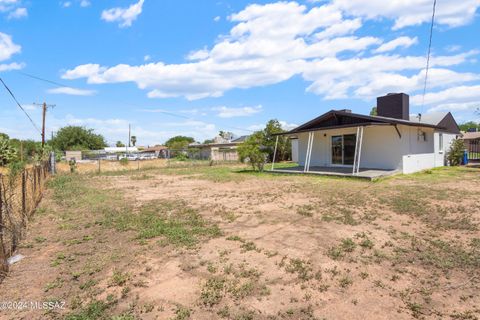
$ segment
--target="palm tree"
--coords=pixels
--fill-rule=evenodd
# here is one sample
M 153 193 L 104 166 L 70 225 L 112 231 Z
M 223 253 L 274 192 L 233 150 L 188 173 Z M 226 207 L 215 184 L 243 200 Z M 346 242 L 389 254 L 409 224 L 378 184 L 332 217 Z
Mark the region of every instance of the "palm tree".
M 136 136 L 131 136 L 131 142 L 133 146 L 134 147 L 135 147 L 137 140 Z

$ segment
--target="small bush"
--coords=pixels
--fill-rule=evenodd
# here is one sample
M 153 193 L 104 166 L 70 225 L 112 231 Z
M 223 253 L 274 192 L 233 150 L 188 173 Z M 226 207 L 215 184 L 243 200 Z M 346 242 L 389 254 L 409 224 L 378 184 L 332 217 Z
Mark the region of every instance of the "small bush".
M 123 158 L 119 160 L 119 163 L 124 166 L 128 165 L 128 161 L 129 162 L 127 158 Z
M 464 140 L 455 139 L 452 143 L 448 152 L 447 157 L 448 160 L 451 166 L 457 166 L 461 164 L 465 149 L 465 145 L 463 141 Z

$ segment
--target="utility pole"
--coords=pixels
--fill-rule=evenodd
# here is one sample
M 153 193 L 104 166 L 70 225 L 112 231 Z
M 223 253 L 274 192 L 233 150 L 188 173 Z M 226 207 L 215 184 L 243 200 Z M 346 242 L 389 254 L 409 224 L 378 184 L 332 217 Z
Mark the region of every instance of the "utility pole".
M 42 107 L 42 133 L 41 131 L 42 139 L 42 148 L 44 147 L 45 143 L 45 131 L 46 115 L 47 109 L 55 107 L 55 105 L 47 105 L 45 101 L 43 104 L 40 104 L 34 103 L 34 105 L 41 105 Z
M 128 144 L 129 149 L 131 146 L 131 126 L 129 123 L 129 131 Z

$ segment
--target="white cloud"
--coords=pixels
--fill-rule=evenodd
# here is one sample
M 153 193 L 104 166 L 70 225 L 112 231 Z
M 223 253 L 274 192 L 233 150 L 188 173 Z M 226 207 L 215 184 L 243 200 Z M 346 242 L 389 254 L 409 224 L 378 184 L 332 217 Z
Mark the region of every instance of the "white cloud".
M 362 26 L 362 19 L 378 18 L 380 14 L 365 15 L 359 12 L 348 10 L 338 4 L 342 2 L 334 0 L 334 4 L 322 2 L 319 6 L 309 8 L 296 2 L 279 2 L 262 5 L 253 4 L 227 18 L 234 24 L 228 34 L 219 37 L 213 46 L 194 51 L 188 54 L 186 63 L 168 64 L 161 62 L 136 65 L 121 64 L 114 66 L 103 66 L 93 63 L 80 65 L 64 73 L 63 78 L 68 79 L 86 78 L 90 84 L 134 82 L 141 90 L 147 90 L 147 97 L 154 98 L 183 97 L 189 100 L 222 96 L 226 91 L 236 88 L 245 89 L 279 83 L 298 75 L 309 83 L 307 91 L 331 99 L 351 97 L 370 99 L 390 91 L 411 91 L 420 90 L 426 61 L 424 55 L 401 55 L 396 51 L 400 47 L 408 47 L 416 43 L 417 38 L 403 36 L 388 42 L 376 37 L 355 35 Z M 443 56 L 433 55 L 431 61 L 432 68 L 428 88 L 437 90 L 467 82 L 478 80 L 478 76 L 471 73 L 454 72 L 451 68 L 458 65 L 469 63 L 479 55 L 477 50 Z M 387 10 L 385 16 L 392 19 L 398 19 L 394 14 Z M 445 0 L 440 6 L 450 5 L 450 0 Z M 342 10 L 348 14 L 361 17 L 345 17 Z M 394 1 L 391 6 L 398 7 L 400 1 Z M 444 13 L 442 22 L 448 25 L 446 18 Z
M 80 89 L 69 87 L 58 87 L 60 88 L 49 89 L 47 92 L 51 94 L 62 94 L 80 96 L 89 96 L 93 95 L 97 92 L 93 90 L 90 90 Z
M 28 12 L 26 8 L 22 7 L 20 8 L 18 8 L 8 14 L 7 19 L 17 19 L 24 18 L 28 16 Z
M 289 123 L 286 121 L 279 121 L 280 125 L 281 125 L 282 129 L 287 130 L 291 130 L 299 126 L 298 124 L 290 123 Z
M 474 102 L 480 104 L 480 85 L 473 85 L 471 86 L 458 86 L 449 88 L 441 91 L 428 93 L 425 96 L 425 101 L 424 99 L 426 105 L 431 105 L 457 103 L 472 103 Z M 422 103 L 422 95 L 417 95 L 411 98 L 412 103 L 419 105 Z
M 446 111 L 474 111 L 480 108 L 480 97 L 479 97 L 473 102 L 464 102 L 440 104 L 436 106 L 431 108 L 428 110 L 429 112 Z
M 19 2 L 19 0 L 0 0 L 0 12 L 7 12 L 13 9 Z
M 259 105 L 254 107 L 231 108 L 224 106 L 212 108 L 212 110 L 216 111 L 218 112 L 217 116 L 221 118 L 225 118 L 244 117 L 253 115 L 258 113 L 262 111 L 262 107 L 263 106 Z
M 151 56 L 149 55 L 145 55 L 144 57 L 144 61 L 150 61 L 151 60 Z
M 80 2 L 80 6 L 83 7 L 87 7 L 91 5 L 91 2 L 88 0 L 83 0 Z
M 417 37 L 411 38 L 407 36 L 404 36 L 397 38 L 381 45 L 381 46 L 374 50 L 375 53 L 382 53 L 395 50 L 399 47 L 409 48 L 411 46 L 418 43 L 418 39 Z
M 102 19 L 108 22 L 118 22 L 120 27 L 130 27 L 137 18 L 141 13 L 144 2 L 144 0 L 139 0 L 138 2 L 131 5 L 127 8 L 120 8 L 120 7 L 104 10 L 101 15 Z
M 21 49 L 21 46 L 17 45 L 18 44 L 13 43 L 12 38 L 11 36 L 0 32 L 0 61 L 2 61 L 10 59 L 12 55 L 17 54 L 15 53 L 20 53 Z
M 20 63 L 12 62 L 14 63 L 4 64 L 0 64 L 0 72 L 6 71 L 17 70 L 23 69 L 25 66 L 25 64 L 24 63 Z
M 61 4 L 64 8 L 68 8 L 73 4 L 69 1 L 64 1 L 66 2 L 62 2 Z
M 216 22 L 220 21 L 221 17 L 220 16 L 216 16 L 214 19 L 215 23 Z
M 333 0 L 333 5 L 342 10 L 349 15 L 364 17 L 369 19 L 382 18 L 382 17 L 396 20 L 392 29 L 399 29 L 408 26 L 417 25 L 431 21 L 433 2 L 428 0 L 411 0 L 407 1 L 401 0 L 394 0 L 390 1 L 380 0 L 359 1 L 345 0 Z M 480 5 L 480 0 L 464 0 L 460 1 L 454 0 L 437 1 L 436 16 L 436 23 L 451 27 L 458 27 L 469 23 L 474 19 L 476 11 Z

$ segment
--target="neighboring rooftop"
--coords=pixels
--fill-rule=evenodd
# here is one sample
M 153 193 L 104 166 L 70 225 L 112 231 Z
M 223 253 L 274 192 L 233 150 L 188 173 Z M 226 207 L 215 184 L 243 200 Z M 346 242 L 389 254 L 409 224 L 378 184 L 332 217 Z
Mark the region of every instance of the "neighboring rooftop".
M 463 133 L 463 139 L 466 140 L 473 140 L 480 139 L 480 132 L 465 132 L 467 133 Z

